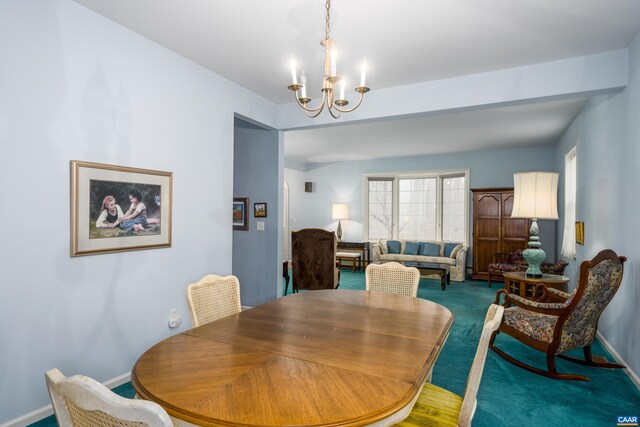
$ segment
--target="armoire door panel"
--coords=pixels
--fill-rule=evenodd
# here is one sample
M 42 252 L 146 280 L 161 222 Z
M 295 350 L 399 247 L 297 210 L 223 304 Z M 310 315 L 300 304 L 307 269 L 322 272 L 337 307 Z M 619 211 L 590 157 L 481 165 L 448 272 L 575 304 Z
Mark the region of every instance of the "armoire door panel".
M 474 215 L 478 218 L 487 217 L 491 217 L 500 218 L 500 211 L 501 197 L 499 193 L 497 194 L 484 194 L 479 197 L 475 200 L 474 207 Z
M 477 242 L 477 244 L 474 248 L 478 247 L 477 254 L 474 250 L 474 274 L 481 275 L 483 276 L 488 274 L 488 265 L 494 261 L 494 254 L 500 250 L 498 250 L 499 240 L 497 239 L 490 240 L 484 239 Z
M 525 219 L 517 218 L 503 218 L 503 238 L 525 238 L 528 236 L 529 220 Z
M 527 240 L 525 239 L 504 239 L 502 242 L 502 248 L 501 252 L 513 252 L 519 249 L 523 249 L 527 247 Z
M 503 217 L 506 218 L 510 217 L 512 212 L 513 206 L 514 197 L 513 193 L 509 194 L 503 194 L 502 197 L 502 207 Z
M 475 229 L 474 238 L 490 238 L 499 239 L 500 233 L 499 226 L 500 222 L 499 218 L 479 218 L 476 225 Z

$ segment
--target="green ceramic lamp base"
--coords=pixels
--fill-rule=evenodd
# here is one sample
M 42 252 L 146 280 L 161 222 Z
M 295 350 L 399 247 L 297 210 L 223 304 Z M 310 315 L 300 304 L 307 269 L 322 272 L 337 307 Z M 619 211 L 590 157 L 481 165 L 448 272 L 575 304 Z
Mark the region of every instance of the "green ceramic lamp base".
M 528 249 L 524 250 L 522 255 L 529 267 L 526 271 L 526 276 L 531 277 L 542 277 L 542 272 L 540 269 L 540 264 L 545 261 L 546 255 L 545 251 L 541 249 L 541 243 L 538 235 L 539 231 L 536 218 L 532 218 L 532 221 L 530 231 L 530 239 L 528 243 Z

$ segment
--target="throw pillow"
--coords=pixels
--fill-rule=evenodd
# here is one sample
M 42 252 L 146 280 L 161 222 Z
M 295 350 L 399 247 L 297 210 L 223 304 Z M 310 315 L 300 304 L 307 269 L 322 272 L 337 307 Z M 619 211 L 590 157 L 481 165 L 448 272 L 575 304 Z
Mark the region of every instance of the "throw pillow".
M 433 243 L 429 242 L 422 242 L 420 248 L 420 255 L 427 256 L 436 256 L 434 257 L 440 256 L 440 245 L 438 244 Z
M 400 254 L 400 241 L 394 240 L 388 240 L 387 243 L 388 253 L 391 254 Z
M 387 254 L 388 252 L 387 241 L 388 240 L 384 239 L 379 240 L 379 242 L 382 255 L 383 254 Z
M 449 242 L 445 244 L 444 253 L 443 255 L 446 257 L 451 257 L 453 250 L 460 244 L 456 242 Z
M 460 242 L 453 250 L 450 256 L 450 257 L 454 259 L 456 258 L 459 251 L 462 250 L 463 246 L 462 242 L 461 244 Z
M 403 253 L 405 254 L 414 255 L 418 255 L 418 253 L 420 248 L 420 244 L 415 242 L 406 242 Z

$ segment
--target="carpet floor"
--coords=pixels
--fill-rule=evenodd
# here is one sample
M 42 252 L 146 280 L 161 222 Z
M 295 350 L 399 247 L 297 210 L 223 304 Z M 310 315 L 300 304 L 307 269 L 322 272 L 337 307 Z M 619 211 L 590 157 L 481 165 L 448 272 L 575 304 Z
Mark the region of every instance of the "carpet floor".
M 638 416 L 640 409 L 640 391 L 621 369 L 589 368 L 558 359 L 557 364 L 559 372 L 583 373 L 591 378 L 591 382 L 560 381 L 542 377 L 516 367 L 489 350 L 478 396 L 478 405 L 473 422 L 473 427 L 525 426 L 564 427 L 568 425 L 579 425 L 585 427 L 616 426 L 618 416 Z M 461 395 L 465 389 L 467 377 L 477 346 L 486 310 L 493 300 L 499 283 L 490 290 L 485 282 L 467 281 L 463 283 L 452 282 L 445 292 L 440 290 L 439 280 L 421 279 L 418 296 L 441 304 L 451 310 L 455 318 L 450 334 L 434 368 L 432 383 Z M 528 347 L 502 333 L 495 342 L 498 346 L 525 363 L 544 368 L 546 364 L 545 355 Z M 341 274 L 340 289 L 365 289 L 364 273 L 343 270 Z M 129 382 L 113 390 L 124 397 L 131 397 L 136 393 Z M 603 355 L 613 362 L 613 358 L 597 341 L 593 347 L 593 355 Z M 42 427 L 57 426 L 53 416 L 31 425 Z

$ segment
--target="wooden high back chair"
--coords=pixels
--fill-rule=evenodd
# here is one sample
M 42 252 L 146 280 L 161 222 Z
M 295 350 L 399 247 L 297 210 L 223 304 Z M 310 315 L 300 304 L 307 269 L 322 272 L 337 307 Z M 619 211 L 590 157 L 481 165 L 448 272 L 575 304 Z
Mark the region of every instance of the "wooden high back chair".
M 339 286 L 339 270 L 336 263 L 337 240 L 334 232 L 321 229 L 310 228 L 291 232 L 292 249 L 293 291 L 303 290 L 334 289 Z

